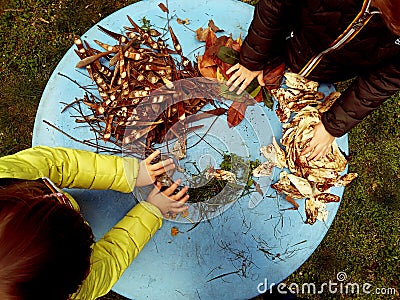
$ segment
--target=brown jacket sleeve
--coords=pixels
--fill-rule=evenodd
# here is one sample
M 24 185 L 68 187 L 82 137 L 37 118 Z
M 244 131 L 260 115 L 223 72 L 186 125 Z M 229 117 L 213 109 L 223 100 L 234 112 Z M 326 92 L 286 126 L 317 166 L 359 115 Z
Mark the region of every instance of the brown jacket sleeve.
M 302 1 L 290 0 L 281 1 L 275 0 L 260 0 L 256 6 L 254 11 L 254 15 L 246 37 L 241 48 L 239 63 L 250 70 L 259 70 L 263 69 L 271 62 L 276 59 L 282 60 L 284 48 L 284 43 L 286 38 L 290 33 L 288 29 L 290 23 L 292 24 L 295 17 L 295 5 Z
M 372 72 L 368 73 L 363 76 L 357 77 L 351 85 L 341 96 L 330 109 L 322 115 L 322 121 L 327 131 L 331 134 L 336 137 L 342 136 L 363 120 L 369 114 L 387 99 L 400 90 L 400 60 Z

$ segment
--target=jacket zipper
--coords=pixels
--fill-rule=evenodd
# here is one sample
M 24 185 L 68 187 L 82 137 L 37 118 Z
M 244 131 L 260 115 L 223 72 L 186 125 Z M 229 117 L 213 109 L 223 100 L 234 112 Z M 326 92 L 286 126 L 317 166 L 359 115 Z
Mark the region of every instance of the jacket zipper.
M 321 60 L 325 54 L 338 49 L 351 40 L 368 22 L 372 17 L 375 13 L 380 13 L 379 11 L 375 11 L 371 12 L 369 11 L 371 0 L 365 0 L 362 8 L 360 12 L 352 22 L 346 29 L 329 47 L 313 57 L 309 61 L 298 74 L 305 77 L 308 76 Z

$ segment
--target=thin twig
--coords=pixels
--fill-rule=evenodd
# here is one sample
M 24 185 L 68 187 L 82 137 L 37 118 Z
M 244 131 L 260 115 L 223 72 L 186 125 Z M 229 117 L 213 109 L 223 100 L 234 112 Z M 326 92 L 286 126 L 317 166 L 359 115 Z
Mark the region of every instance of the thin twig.
M 238 270 L 234 271 L 222 274 L 215 277 L 207 281 L 208 282 L 215 280 L 219 278 L 220 278 L 233 274 L 237 274 L 242 270 Z
M 217 152 L 222 156 L 225 155 L 209 143 L 203 138 L 203 141 Z M 195 132 L 193 132 L 197 137 L 202 138 L 200 135 Z
M 97 100 L 102 101 L 102 99 L 101 99 L 92 93 L 87 87 L 83 86 L 80 84 L 75 80 L 66 75 L 59 72 L 58 75 L 59 75 L 66 78 L 77 85 L 77 86 L 85 91 L 97 99 Z
M 45 120 L 43 120 L 44 123 L 49 126 L 68 137 L 69 138 L 74 141 L 88 146 L 96 148 L 96 149 L 112 153 L 117 154 L 121 153 L 121 151 L 114 148 L 110 148 L 105 146 L 96 145 L 95 143 L 90 142 L 86 140 L 80 140 L 72 136 L 59 128 L 53 124 Z
M 202 141 L 211 129 L 214 124 L 218 118 L 220 116 L 217 116 L 213 121 L 210 126 L 202 137 L 194 144 L 189 147 L 186 148 L 186 150 L 190 149 L 194 147 Z

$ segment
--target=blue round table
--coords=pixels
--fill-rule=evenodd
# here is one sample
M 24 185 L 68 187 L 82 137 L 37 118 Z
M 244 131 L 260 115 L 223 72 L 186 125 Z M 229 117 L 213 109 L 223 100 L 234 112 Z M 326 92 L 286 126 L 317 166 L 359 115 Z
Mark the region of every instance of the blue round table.
M 116 292 L 131 299 L 249 299 L 268 289 L 271 284 L 277 284 L 290 275 L 307 260 L 323 239 L 334 218 L 340 203 L 331 203 L 326 206 L 329 213 L 326 223 L 318 221 L 313 225 L 305 224 L 304 201 L 299 201 L 299 210 L 286 210 L 292 206 L 269 187 L 268 182 L 278 180 L 279 170 L 274 170 L 273 175 L 262 184 L 265 197 L 247 196 L 239 199 L 221 213 L 194 226 L 193 224 L 164 220 L 163 226 L 146 246 L 112 289 Z M 74 45 L 65 55 L 54 71 L 44 91 L 37 113 L 33 137 L 33 145 L 61 146 L 89 150 L 95 150 L 73 140 L 42 122 L 46 120 L 74 137 L 82 140 L 90 138 L 92 134 L 87 127 L 77 127 L 71 112 L 60 113 L 64 106 L 61 102 L 70 102 L 83 96 L 83 91 L 74 83 L 59 74 L 66 74 L 83 85 L 91 83 L 84 70 L 74 69 L 79 60 L 73 50 Z M 186 56 L 195 61 L 195 55 L 204 52 L 203 44 L 197 41 L 193 32 L 189 29 L 205 28 L 211 18 L 219 28 L 226 30 L 222 34 L 232 33 L 232 37 L 245 36 L 252 17 L 254 7 L 235 0 L 168 0 L 172 26 Z M 134 195 L 108 191 L 69 190 L 79 203 L 83 214 L 91 225 L 97 238 L 107 232 L 136 202 Z M 273 134 L 278 140 L 282 135 L 282 126 L 274 111 L 259 104 L 248 108 L 245 121 L 234 129 L 242 135 L 251 158 L 262 160 L 258 147 L 271 143 Z M 158 6 L 160 0 L 145 0 L 120 9 L 97 24 L 117 32 L 123 32 L 123 26 L 129 25 L 126 15 L 138 22 L 144 17 L 156 26 L 164 28 L 166 24 L 165 14 Z M 81 37 L 90 43 L 95 39 L 105 42 L 109 39 L 94 26 Z M 343 152 L 348 152 L 347 135 L 336 140 Z M 343 196 L 344 187 L 333 187 L 330 192 Z M 187 19 L 191 22 L 186 27 L 177 23 L 174 18 Z M 321 85 L 319 89 L 327 94 L 334 89 L 329 85 Z M 217 126 L 220 135 L 229 140 L 229 132 Z M 178 236 L 172 236 L 170 229 L 175 226 L 180 230 Z M 198 151 L 207 152 L 207 148 L 204 144 Z

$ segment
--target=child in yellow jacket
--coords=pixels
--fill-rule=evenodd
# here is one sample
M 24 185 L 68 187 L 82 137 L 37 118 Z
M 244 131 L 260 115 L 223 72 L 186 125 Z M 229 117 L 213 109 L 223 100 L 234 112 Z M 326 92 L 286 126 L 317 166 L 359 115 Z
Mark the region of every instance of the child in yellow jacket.
M 135 186 L 143 186 L 153 184 L 156 176 L 174 168 L 172 160 L 168 159 L 155 164 L 150 163 L 160 152 L 156 151 L 141 162 L 134 158 L 95 154 L 91 152 L 64 148 L 54 148 L 39 146 L 0 158 L 0 299 L 49 299 L 53 300 L 78 299 L 90 300 L 95 299 L 107 293 L 149 240 L 162 225 L 162 215 L 181 213 L 188 208 L 185 203 L 188 199 L 187 186 L 174 195 L 180 181 L 176 181 L 172 186 L 161 193 L 157 185 L 149 195 L 146 201 L 142 201 L 134 207 L 107 233 L 95 244 L 92 231 L 79 212 L 78 203 L 70 196 L 57 188 L 109 189 L 126 193 L 131 192 Z

